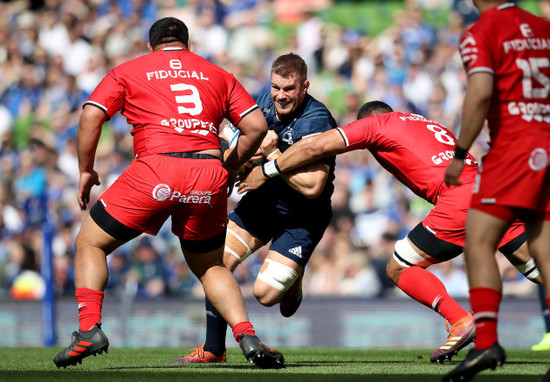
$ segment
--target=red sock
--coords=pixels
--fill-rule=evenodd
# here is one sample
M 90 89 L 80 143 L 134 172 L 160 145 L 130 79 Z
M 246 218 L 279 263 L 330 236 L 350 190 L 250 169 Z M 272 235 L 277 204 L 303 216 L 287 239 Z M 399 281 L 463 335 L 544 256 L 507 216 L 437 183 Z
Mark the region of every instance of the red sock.
M 470 301 L 474 314 L 476 326 L 476 330 L 475 349 L 485 349 L 490 347 L 498 341 L 497 322 L 499 307 L 502 295 L 496 290 L 490 288 L 480 287 L 470 289 Z
M 452 325 L 460 319 L 468 315 L 468 312 L 465 310 L 448 294 L 444 285 L 436 276 L 424 268 L 417 266 L 412 266 L 403 271 L 398 281 L 398 287 L 411 297 L 426 306 L 436 311 L 448 321 Z
M 78 288 L 75 293 L 77 299 L 79 316 L 79 329 L 82 331 L 88 331 L 101 320 L 101 315 L 102 303 L 104 295 L 104 291 L 98 291 L 86 288 Z
M 237 323 L 233 328 L 233 334 L 235 339 L 239 344 L 240 342 L 239 333 L 241 333 L 251 335 L 255 335 L 255 331 L 252 325 L 249 321 L 242 321 L 244 322 Z

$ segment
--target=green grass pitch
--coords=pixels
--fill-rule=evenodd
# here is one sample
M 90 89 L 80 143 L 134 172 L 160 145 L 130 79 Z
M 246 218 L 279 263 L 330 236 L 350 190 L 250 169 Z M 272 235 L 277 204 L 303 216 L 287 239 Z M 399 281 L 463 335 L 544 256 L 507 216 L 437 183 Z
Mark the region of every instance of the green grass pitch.
M 452 362 L 442 365 L 429 363 L 429 357 L 433 349 L 367 349 L 305 348 L 279 349 L 284 352 L 287 368 L 279 370 L 261 370 L 246 362 L 238 348 L 228 349 L 228 364 L 179 365 L 170 364 L 172 360 L 184 354 L 189 349 L 157 348 L 136 349 L 113 348 L 106 354 L 86 358 L 80 366 L 57 369 L 51 359 L 62 348 L 0 348 L 0 381 L 99 381 L 103 382 L 118 381 L 153 381 L 157 382 L 172 381 L 243 382 L 249 381 L 262 382 L 309 381 L 313 382 L 332 381 L 385 381 L 389 382 L 428 381 L 441 381 L 442 375 L 453 368 L 468 353 L 464 349 Z M 508 382 L 529 381 L 536 382 L 547 370 L 550 363 L 550 352 L 533 352 L 528 350 L 508 349 L 506 365 L 494 371 L 486 371 L 476 376 L 474 381 L 504 381 Z

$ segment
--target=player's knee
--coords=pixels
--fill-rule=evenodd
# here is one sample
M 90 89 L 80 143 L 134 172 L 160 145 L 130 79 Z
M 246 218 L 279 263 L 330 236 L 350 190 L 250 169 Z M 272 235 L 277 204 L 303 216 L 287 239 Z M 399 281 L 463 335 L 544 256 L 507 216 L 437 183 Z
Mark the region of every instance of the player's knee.
M 266 259 L 258 275 L 258 278 L 267 284 L 282 292 L 286 292 L 294 283 L 298 277 L 298 273 L 296 270 L 289 266 L 270 259 Z
M 394 253 L 392 259 L 395 263 L 394 268 L 402 272 L 406 268 L 413 266 L 418 265 L 424 262 L 425 260 L 415 249 L 407 238 L 396 241 L 394 249 Z
M 399 279 L 399 277 L 405 268 L 405 267 L 400 264 L 392 257 L 388 262 L 386 266 L 386 277 L 396 285 Z
M 91 244 L 87 234 L 81 231 L 77 236 L 75 239 L 74 244 L 75 253 L 78 257 L 79 256 L 83 255 L 95 249 Z
M 281 300 L 284 294 L 282 291 L 277 290 L 272 287 L 265 284 L 256 282 L 253 289 L 253 293 L 258 302 L 264 306 L 269 307 L 273 306 Z

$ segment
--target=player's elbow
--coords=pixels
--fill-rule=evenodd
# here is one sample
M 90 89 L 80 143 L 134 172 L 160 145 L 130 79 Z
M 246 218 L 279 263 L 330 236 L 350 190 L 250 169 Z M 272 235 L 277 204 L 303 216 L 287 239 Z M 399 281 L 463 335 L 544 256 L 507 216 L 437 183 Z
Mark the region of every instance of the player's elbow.
M 305 197 L 309 199 L 313 199 L 317 198 L 321 195 L 323 188 L 323 187 L 319 185 L 315 185 L 315 186 L 304 189 L 302 193 Z
M 328 166 L 324 165 L 316 165 L 317 167 L 315 172 L 309 174 L 309 181 L 307 186 L 302 188 L 302 193 L 306 198 L 310 199 L 314 199 L 319 197 L 322 193 L 325 187 L 327 179 L 328 171 Z

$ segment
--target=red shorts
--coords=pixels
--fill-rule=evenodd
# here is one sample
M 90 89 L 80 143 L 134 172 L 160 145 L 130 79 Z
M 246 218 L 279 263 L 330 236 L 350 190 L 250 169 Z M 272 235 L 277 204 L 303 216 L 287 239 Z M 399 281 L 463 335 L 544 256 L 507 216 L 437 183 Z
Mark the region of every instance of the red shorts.
M 227 227 L 227 171 L 223 168 L 220 159 L 188 159 L 158 155 L 151 155 L 136 159 L 104 193 L 100 198 L 107 212 L 119 222 L 133 229 L 156 235 L 168 217 L 172 216 L 172 232 L 182 239 L 189 240 L 201 240 L 211 238 L 219 234 Z
M 469 207 L 472 190 L 475 183 L 468 183 L 457 187 L 451 188 L 438 198 L 436 203 L 433 208 L 422 222 L 423 226 L 434 234 L 438 238 L 447 242 L 463 247 L 465 243 L 465 230 L 467 214 Z M 499 247 L 506 244 L 520 235 L 524 232 L 524 225 L 516 221 L 507 231 L 499 244 Z
M 524 209 L 532 211 L 546 220 L 550 219 L 550 133 L 547 138 L 539 135 L 533 136 L 520 136 L 511 143 L 509 140 L 498 140 L 483 159 L 480 168 L 471 202 L 471 207 L 483 211 L 485 205 L 492 205 Z

